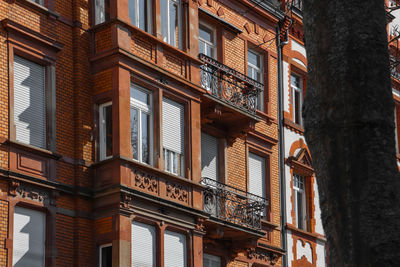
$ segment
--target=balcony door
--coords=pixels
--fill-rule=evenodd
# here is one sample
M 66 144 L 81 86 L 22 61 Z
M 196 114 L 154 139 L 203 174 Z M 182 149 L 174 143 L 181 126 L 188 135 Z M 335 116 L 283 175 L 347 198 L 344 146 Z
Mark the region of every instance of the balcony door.
M 201 150 L 202 172 L 201 172 L 204 183 L 208 185 L 210 189 L 205 196 L 204 203 L 206 211 L 215 216 L 216 216 L 218 211 L 216 189 L 218 188 L 219 174 L 219 169 L 218 146 L 218 140 L 216 137 L 206 134 L 202 132 L 201 137 Z

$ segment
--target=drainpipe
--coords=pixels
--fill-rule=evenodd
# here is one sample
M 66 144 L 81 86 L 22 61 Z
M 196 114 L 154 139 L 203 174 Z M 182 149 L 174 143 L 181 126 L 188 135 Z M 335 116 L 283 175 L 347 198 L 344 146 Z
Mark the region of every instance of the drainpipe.
M 278 99 L 278 112 L 277 117 L 278 121 L 279 141 L 279 170 L 280 192 L 281 226 L 281 231 L 282 249 L 286 252 L 282 257 L 282 267 L 287 267 L 287 249 L 286 226 L 287 219 L 286 216 L 286 184 L 284 159 L 285 153 L 284 137 L 283 116 L 283 65 L 282 54 L 283 46 L 288 43 L 288 32 L 286 32 L 287 40 L 281 43 L 280 36 L 281 29 L 279 23 L 277 29 L 277 41 L 276 39 L 277 47 L 277 53 L 278 61 L 277 59 L 278 79 L 277 85 Z

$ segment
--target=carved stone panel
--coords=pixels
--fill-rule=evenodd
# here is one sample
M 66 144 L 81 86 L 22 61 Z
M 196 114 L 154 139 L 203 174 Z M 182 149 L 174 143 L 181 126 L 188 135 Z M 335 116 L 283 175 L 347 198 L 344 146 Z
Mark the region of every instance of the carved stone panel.
M 168 198 L 179 201 L 179 202 L 188 203 L 189 194 L 188 192 L 188 188 L 185 186 L 180 184 L 172 183 L 167 181 L 166 184 L 166 194 L 167 198 Z
M 157 194 L 158 196 L 159 190 L 159 178 L 149 174 L 143 172 L 139 170 L 133 170 L 134 184 L 134 186 L 142 191 L 146 191 L 148 193 Z

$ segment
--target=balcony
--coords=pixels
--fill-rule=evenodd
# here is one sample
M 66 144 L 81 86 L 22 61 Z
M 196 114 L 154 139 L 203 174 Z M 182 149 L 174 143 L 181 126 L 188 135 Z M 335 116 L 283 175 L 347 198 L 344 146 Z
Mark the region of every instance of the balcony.
M 203 194 L 203 205 L 204 211 L 210 215 L 211 220 L 219 221 L 226 226 L 224 230 L 224 237 L 236 237 L 246 235 L 246 230 L 253 231 L 260 232 L 262 228 L 261 220 L 266 211 L 268 200 L 225 184 L 221 183 L 209 178 L 203 178 L 202 183 L 205 187 Z M 245 230 L 242 234 L 238 229 L 239 229 Z
M 229 67 L 203 54 L 199 54 L 199 59 L 204 63 L 201 67 L 201 86 L 207 90 L 214 97 L 228 104 L 248 113 L 252 114 L 256 113 L 257 98 L 260 92 L 262 92 L 264 85 Z

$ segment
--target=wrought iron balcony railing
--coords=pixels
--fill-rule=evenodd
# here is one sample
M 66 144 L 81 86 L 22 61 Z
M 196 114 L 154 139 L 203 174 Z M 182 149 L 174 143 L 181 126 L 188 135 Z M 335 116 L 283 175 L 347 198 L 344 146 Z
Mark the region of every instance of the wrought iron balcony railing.
M 235 224 L 256 230 L 261 230 L 261 220 L 266 213 L 266 208 L 269 201 L 261 197 L 221 183 L 209 178 L 202 178 L 202 183 L 206 188 L 203 193 L 204 204 L 204 211 L 210 214 L 210 216 Z
M 260 92 L 262 92 L 264 85 L 261 83 L 211 58 L 203 54 L 199 54 L 199 59 L 205 64 L 201 66 L 201 83 L 202 87 L 210 91 L 213 96 L 227 103 L 252 114 L 256 113 L 257 103 L 257 99 Z

